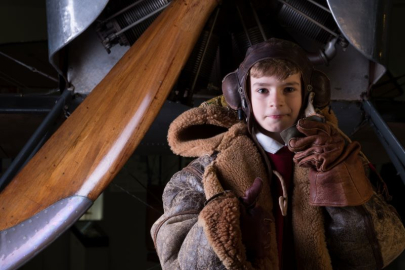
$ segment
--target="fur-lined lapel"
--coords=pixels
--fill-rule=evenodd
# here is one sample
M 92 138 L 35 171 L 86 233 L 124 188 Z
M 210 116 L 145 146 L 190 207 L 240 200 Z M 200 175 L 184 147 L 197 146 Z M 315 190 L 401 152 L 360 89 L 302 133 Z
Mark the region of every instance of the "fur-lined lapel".
M 226 131 L 238 121 L 233 112 L 225 108 L 213 106 L 207 106 L 205 107 L 191 109 L 183 113 L 172 122 L 169 128 L 168 137 L 168 141 L 172 151 L 176 154 L 187 157 L 199 157 L 205 155 L 212 155 L 221 142 Z

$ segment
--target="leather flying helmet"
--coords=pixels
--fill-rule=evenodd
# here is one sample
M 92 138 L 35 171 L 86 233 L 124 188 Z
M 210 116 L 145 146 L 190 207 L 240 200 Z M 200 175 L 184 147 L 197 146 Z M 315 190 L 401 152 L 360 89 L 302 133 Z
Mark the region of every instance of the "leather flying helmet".
M 302 93 L 303 103 L 299 117 L 303 117 L 303 112 L 307 105 L 309 93 L 315 92 L 313 104 L 315 108 L 323 108 L 330 104 L 330 85 L 329 80 L 325 74 L 314 69 L 312 64 L 308 58 L 306 52 L 296 44 L 289 41 L 272 38 L 268 40 L 250 47 L 247 52 L 244 60 L 236 71 L 230 73 L 223 78 L 222 87 L 223 94 L 227 103 L 232 109 L 237 110 L 240 118 L 243 119 L 242 110 L 245 115 L 249 131 L 250 133 L 253 127 L 254 119 L 252 111 L 251 102 L 249 96 L 248 80 L 251 67 L 260 61 L 272 58 L 277 59 L 284 59 L 292 62 L 301 70 L 302 86 Z

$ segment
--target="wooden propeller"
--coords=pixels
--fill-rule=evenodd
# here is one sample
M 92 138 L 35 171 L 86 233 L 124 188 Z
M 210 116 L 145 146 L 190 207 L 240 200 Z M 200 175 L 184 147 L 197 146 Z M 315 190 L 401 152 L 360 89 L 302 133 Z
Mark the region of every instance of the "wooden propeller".
M 0 195 L 0 231 L 16 226 L 59 201 L 72 196 L 82 196 L 94 201 L 106 187 L 125 163 L 141 140 L 159 111 L 192 50 L 209 16 L 217 4 L 217 0 L 174 0 L 121 59 L 101 82 L 12 181 Z

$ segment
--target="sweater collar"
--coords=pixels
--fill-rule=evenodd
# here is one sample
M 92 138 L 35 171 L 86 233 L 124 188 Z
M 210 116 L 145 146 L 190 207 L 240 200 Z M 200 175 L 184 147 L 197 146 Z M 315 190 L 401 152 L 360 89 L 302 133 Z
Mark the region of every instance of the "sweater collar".
M 256 132 L 256 136 L 257 140 L 266 152 L 273 154 L 277 153 L 278 151 L 284 147 L 284 145 L 270 137 L 269 137 L 264 134 L 260 132 Z

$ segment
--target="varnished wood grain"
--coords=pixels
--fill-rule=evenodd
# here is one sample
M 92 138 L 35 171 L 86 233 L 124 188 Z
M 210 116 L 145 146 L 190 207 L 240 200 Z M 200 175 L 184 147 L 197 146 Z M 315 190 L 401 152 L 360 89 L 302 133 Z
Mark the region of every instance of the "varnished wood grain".
M 175 0 L 155 21 L 130 49 L 102 81 L 57 131 L 0 195 L 0 229 L 3 230 L 17 224 L 57 201 L 72 195 L 80 195 L 95 200 L 121 168 L 135 149 L 159 111 L 185 63 L 208 17 L 217 4 L 217 0 Z

